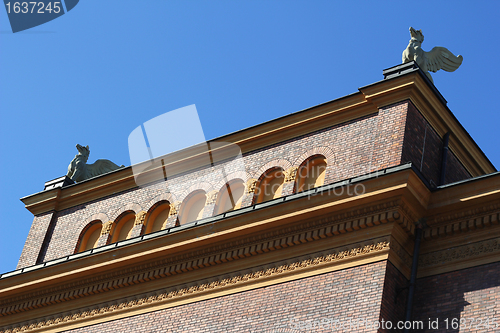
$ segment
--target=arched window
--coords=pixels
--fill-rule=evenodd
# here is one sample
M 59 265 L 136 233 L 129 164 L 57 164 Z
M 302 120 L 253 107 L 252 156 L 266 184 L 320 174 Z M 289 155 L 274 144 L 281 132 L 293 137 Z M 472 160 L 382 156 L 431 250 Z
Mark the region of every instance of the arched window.
M 266 171 L 263 176 L 260 177 L 259 183 L 256 189 L 256 196 L 255 203 L 259 203 L 274 199 L 280 197 L 282 193 L 282 189 L 284 182 L 284 176 L 283 169 L 279 168 L 273 168 L 273 169 Z
M 80 238 L 79 246 L 78 247 L 77 252 L 82 252 L 96 247 L 102 228 L 102 221 L 93 221 L 86 226 Z
M 135 219 L 135 215 L 133 212 L 129 212 L 117 220 L 114 224 L 114 226 L 111 232 L 111 239 L 110 243 L 114 243 L 120 241 L 125 240 L 130 237 L 130 233 L 134 225 Z
M 168 218 L 170 210 L 170 206 L 168 202 L 162 202 L 153 209 L 147 220 L 145 229 L 144 233 L 146 234 L 157 231 L 162 230 L 163 227 Z
M 215 215 L 241 208 L 241 201 L 243 197 L 245 186 L 243 180 L 239 179 L 235 179 L 227 183 L 223 186 L 219 192 L 215 209 Z
M 195 221 L 202 218 L 204 209 L 206 202 L 206 194 L 203 190 L 199 190 L 189 194 L 184 201 L 181 206 L 181 210 L 179 216 L 179 221 L 181 225 Z
M 298 169 L 297 174 L 295 188 L 295 193 L 299 192 L 304 191 L 323 185 L 325 177 L 327 164 L 326 159 L 323 155 L 316 155 L 308 159 L 303 162 Z

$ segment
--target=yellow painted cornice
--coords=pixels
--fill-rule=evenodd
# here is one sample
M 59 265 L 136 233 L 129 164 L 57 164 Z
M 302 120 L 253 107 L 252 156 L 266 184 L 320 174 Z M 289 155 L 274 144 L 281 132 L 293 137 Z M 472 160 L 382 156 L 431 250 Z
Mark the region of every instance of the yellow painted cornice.
M 410 273 L 414 223 L 422 217 L 427 219 L 426 235 L 422 242 L 418 276 L 422 277 L 498 261 L 500 230 L 498 222 L 500 173 L 444 187 L 432 193 L 410 167 L 361 181 L 366 190 L 363 195 L 353 196 L 332 191 L 308 197 L 299 198 L 206 224 L 62 263 L 0 280 L 0 309 L 8 309 L 8 314 L 3 316 L 6 325 L 27 322 L 36 318 L 58 331 L 116 319 L 252 289 L 389 259 L 407 278 Z M 71 318 L 58 324 L 53 321 L 54 315 Z M 132 305 L 121 310 L 123 304 Z M 453 230 L 453 223 L 460 228 Z M 95 310 L 95 316 L 87 314 Z
M 146 239 L 128 246 L 112 249 L 0 280 L 0 308 L 5 326 L 34 318 L 55 324 L 49 320 L 67 311 L 80 311 L 79 319 L 73 322 L 78 327 L 89 324 L 88 320 L 106 321 L 135 313 L 141 313 L 242 291 L 389 259 L 407 276 L 410 267 L 409 252 L 406 240 L 411 236 L 411 222 L 403 205 L 418 205 L 409 209 L 418 213 L 426 203 L 429 193 L 410 167 L 362 181 L 365 192 L 355 196 L 346 191 L 328 191 L 312 196 L 306 196 L 219 220 L 215 223 L 205 224 L 155 238 Z M 115 300 L 134 295 L 143 295 L 147 298 L 164 289 L 173 288 L 180 292 L 171 300 L 156 295 L 151 305 L 130 309 L 127 313 L 113 310 L 98 317 L 85 316 L 85 308 L 105 302 L 114 309 Z M 218 286 L 218 280 L 210 280 L 222 274 L 244 282 Z M 203 286 L 191 295 L 180 290 L 192 290 L 190 284 Z M 249 277 L 248 269 L 252 269 L 251 278 L 240 280 L 238 273 Z M 270 265 L 277 265 L 272 274 L 260 274 L 269 270 Z M 218 289 L 208 292 L 215 284 Z M 64 325 L 54 330 L 60 331 Z M 33 302 L 41 306 L 32 306 Z
M 81 279 L 85 276 L 92 276 L 101 272 L 118 269 L 162 258 L 166 256 L 180 255 L 235 240 L 259 235 L 266 232 L 272 232 L 311 220 L 316 220 L 326 217 L 339 216 L 346 212 L 365 207 L 369 207 L 389 201 L 395 203 L 404 197 L 411 197 L 416 194 L 426 196 L 418 178 L 410 168 L 398 172 L 367 180 L 362 183 L 365 189 L 365 193 L 357 196 L 351 195 L 346 191 L 341 195 L 337 195 L 334 191 L 290 201 L 286 201 L 268 208 L 259 209 L 245 214 L 223 219 L 214 224 L 203 225 L 160 237 L 142 241 L 131 246 L 96 254 L 83 258 L 52 266 L 51 269 L 42 269 L 22 274 L 10 279 L 2 280 L 0 286 L 0 298 L 11 294 L 15 294 L 20 290 L 27 291 L 59 284 L 72 279 Z M 349 242 L 362 241 L 367 234 L 359 234 Z M 346 230 L 354 230 L 360 228 L 347 221 Z M 358 214 L 369 214 L 370 210 L 366 212 L 362 210 Z M 420 199 L 412 202 L 420 202 Z
M 483 207 L 493 203 L 496 204 L 500 203 L 500 172 L 493 175 L 486 176 L 476 179 L 467 181 L 442 188 L 432 194 L 429 201 L 427 215 L 434 216 L 456 212 L 463 210 L 468 210 Z

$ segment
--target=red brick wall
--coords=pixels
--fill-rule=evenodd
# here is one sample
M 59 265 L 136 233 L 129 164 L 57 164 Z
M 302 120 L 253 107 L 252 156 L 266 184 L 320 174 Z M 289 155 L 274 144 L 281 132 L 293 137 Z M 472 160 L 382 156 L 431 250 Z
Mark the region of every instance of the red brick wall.
M 258 179 L 268 166 L 282 166 L 285 170 L 293 166 L 298 167 L 308 157 L 322 151 L 327 157 L 328 163 L 325 179 L 325 184 L 364 174 L 400 164 L 404 133 L 404 124 L 406 117 L 407 101 L 383 108 L 377 113 L 292 139 L 245 154 L 244 159 L 246 166 L 246 177 Z M 90 217 L 100 213 L 114 221 L 127 205 L 134 205 L 137 209 L 148 211 L 155 199 L 167 193 L 166 183 L 159 183 L 148 187 L 133 189 L 58 212 L 53 232 L 49 239 L 48 247 L 42 253 L 43 262 L 73 253 L 81 231 L 91 221 Z M 168 189 L 172 196 L 170 201 L 181 201 L 192 191 L 197 188 L 202 188 L 207 192 L 221 189 L 220 179 L 215 178 L 211 169 L 202 169 L 192 173 L 169 178 Z M 34 245 L 39 246 L 41 236 L 38 232 L 30 234 L 17 267 L 26 267 L 35 263 L 38 252 L 33 250 Z M 288 186 L 282 195 L 290 194 L 294 186 Z M 252 200 L 247 200 L 243 203 L 250 204 Z M 42 217 L 36 217 L 36 222 Z
M 419 279 L 418 278 L 415 296 L 414 315 L 414 320 L 421 320 L 425 322 L 439 320 L 439 330 L 433 330 L 426 329 L 422 332 L 500 332 L 500 262 L 490 264 Z M 499 325 L 497 329 L 478 326 L 483 319 L 483 326 L 486 319 L 493 320 Z M 451 327 L 453 319 L 463 320 L 462 324 L 467 324 L 467 328 L 455 329 Z M 446 330 L 446 319 L 448 319 L 448 330 Z M 472 322 L 472 327 L 468 327 Z
M 291 167 L 298 167 L 307 158 L 320 152 L 326 155 L 328 162 L 324 185 L 411 161 L 420 168 L 426 178 L 438 184 L 441 156 L 441 140 L 414 106 L 407 100 L 380 109 L 377 113 L 347 122 L 260 149 L 243 155 L 247 173 L 231 175 L 231 170 L 225 170 L 230 177 L 253 178 L 258 179 L 263 172 L 274 166 L 279 166 L 285 170 Z M 156 199 L 169 193 L 171 202 L 181 201 L 195 189 L 202 189 L 207 192 L 220 190 L 222 184 L 218 176 L 209 167 L 191 173 L 169 178 L 168 186 L 163 182 L 146 187 L 133 189 L 74 207 L 56 213 L 53 232 L 47 236 L 48 243 L 43 249 L 42 244 L 49 221 L 44 215 L 36 217 L 17 268 L 33 265 L 39 255 L 43 261 L 59 258 L 73 253 L 82 229 L 92 221 L 91 217 L 100 214 L 113 221 L 129 206 L 136 214 L 141 210 L 147 211 L 154 204 Z M 468 175 L 454 156 L 450 154 L 447 167 L 450 181 L 462 179 Z M 293 186 L 285 186 L 282 195 L 292 194 Z M 251 198 L 245 199 L 242 206 L 251 205 Z M 208 206 L 203 216 L 210 216 L 212 212 Z
M 371 322 L 378 322 L 384 287 L 384 277 L 394 274 L 395 268 L 386 261 L 376 263 L 302 279 L 185 305 L 69 331 L 90 333 L 95 332 L 188 332 L 192 333 L 219 332 L 304 332 L 308 327 L 312 328 L 315 320 L 317 325 L 323 324 L 308 332 L 385 332 L 387 331 L 359 326 L 335 330 L 329 329 L 328 319 L 346 323 L 350 319 L 362 319 Z
M 432 181 L 432 185 L 437 186 L 439 181 L 442 145 L 442 140 L 432 128 L 412 103 L 409 103 L 408 114 L 408 120 L 406 124 L 404 144 L 401 163 L 411 162 L 416 166 L 427 180 Z
M 20 258 L 17 267 L 18 269 L 30 265 L 34 265 L 41 250 L 43 250 L 43 245 L 44 239 L 46 234 L 49 229 L 50 223 L 53 216 L 53 212 L 48 212 L 35 217 L 32 224 Z
M 395 325 L 399 321 L 403 321 L 405 317 L 405 311 L 407 299 L 408 289 L 402 289 L 409 285 L 409 282 L 404 275 L 400 272 L 388 261 L 384 283 L 384 289 L 380 314 L 380 323 L 382 320 L 389 321 Z M 392 332 L 394 331 L 388 330 L 386 332 Z M 383 329 L 379 332 L 385 332 Z
M 471 176 L 462 165 L 453 153 L 449 149 L 447 160 L 446 169 L 445 184 L 447 184 L 455 182 L 466 179 L 471 178 Z
M 408 109 L 401 163 L 412 162 L 421 172 L 426 179 L 431 182 L 431 186 L 435 186 L 439 185 L 439 181 L 441 169 L 443 140 L 429 124 L 412 103 L 408 101 Z M 446 183 L 449 183 L 469 178 L 471 177 L 464 167 L 456 158 L 453 153 L 449 150 L 448 155 L 446 171 Z

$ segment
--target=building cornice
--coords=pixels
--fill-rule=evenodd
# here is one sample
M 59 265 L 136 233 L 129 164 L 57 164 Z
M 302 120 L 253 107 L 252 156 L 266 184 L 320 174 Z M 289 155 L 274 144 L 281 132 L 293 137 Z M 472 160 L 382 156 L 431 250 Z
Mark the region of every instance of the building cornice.
M 359 196 L 337 195 L 334 191 L 287 201 L 258 210 L 223 219 L 214 224 L 210 223 L 100 253 L 0 280 L 0 314 L 4 332 L 46 330 L 55 332 L 111 320 L 283 282 L 384 260 L 388 260 L 408 278 L 410 272 L 415 222 L 423 218 L 427 221 L 421 252 L 419 278 L 497 261 L 500 235 L 497 183 L 500 179 L 500 175 L 454 185 L 431 192 L 411 168 L 400 168 L 399 171 L 363 180 L 366 192 Z
M 392 235 L 394 241 L 411 233 L 414 228 L 410 210 L 419 211 L 419 207 L 408 210 L 403 202 L 419 202 L 410 199 L 422 189 L 417 190 L 419 179 L 409 167 L 401 171 L 364 181 L 365 193 L 357 196 L 339 195 L 333 191 L 278 204 L 247 214 L 224 219 L 214 224 L 207 224 L 162 237 L 154 238 L 115 250 L 107 251 L 50 267 L 21 274 L 14 277 L 1 280 L 0 297 L 1 316 L 6 325 L 22 322 L 27 315 L 31 318 L 46 318 L 58 313 L 116 299 L 124 294 L 135 295 L 176 286 L 238 271 L 307 256 L 313 261 L 323 256 L 330 264 L 326 270 L 311 269 L 308 274 L 298 269 L 288 274 L 286 279 L 295 279 L 303 277 L 388 259 L 392 230 L 397 226 L 399 236 Z M 404 258 L 395 264 L 404 272 L 409 273 L 409 248 L 400 246 L 395 258 L 406 252 Z M 373 249 L 379 249 L 377 239 L 384 239 L 383 251 L 372 256 Z M 281 282 L 269 277 L 269 284 Z

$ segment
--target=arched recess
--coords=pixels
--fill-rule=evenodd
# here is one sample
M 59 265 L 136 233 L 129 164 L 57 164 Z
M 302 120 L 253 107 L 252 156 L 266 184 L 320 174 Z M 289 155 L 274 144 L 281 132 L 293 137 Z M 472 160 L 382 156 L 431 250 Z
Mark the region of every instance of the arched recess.
M 308 190 L 323 185 L 325 178 L 327 163 L 326 156 L 317 154 L 319 155 L 314 155 L 304 160 L 297 170 L 297 173 L 294 190 L 295 193 Z
M 102 227 L 102 222 L 99 220 L 94 220 L 87 225 L 82 231 L 79 238 L 75 252 L 76 253 L 82 252 L 96 247 L 101 233 Z
M 285 177 L 282 167 L 275 167 L 266 171 L 259 179 L 256 187 L 254 199 L 254 203 L 259 203 L 271 200 L 277 198 L 281 196 Z
M 173 203 L 177 201 L 176 196 L 173 195 L 175 194 L 168 192 L 170 193 L 163 193 L 154 197 L 149 201 L 146 204 L 142 205 L 142 210 L 149 212 L 153 212 L 152 211 L 155 207 L 161 203 L 167 201 L 165 202 Z
M 288 160 L 282 159 L 276 159 L 266 163 L 266 164 L 260 167 L 256 172 L 252 173 L 253 177 L 254 178 L 258 179 L 262 178 L 264 174 L 275 168 L 280 168 L 283 170 L 287 170 L 292 167 L 292 165 Z
M 214 211 L 214 215 L 222 214 L 222 213 L 241 208 L 241 203 L 244 195 L 245 187 L 245 182 L 241 179 L 233 179 L 225 184 L 220 190 L 217 199 L 216 205 Z
M 162 230 L 163 227 L 169 216 L 170 209 L 170 205 L 168 201 L 161 201 L 152 207 L 152 210 L 148 214 L 145 225 L 144 234 L 146 234 L 157 231 Z
M 196 190 L 188 195 L 184 200 L 181 206 L 180 212 L 178 216 L 179 222 L 181 225 L 195 221 L 202 218 L 205 205 L 207 199 L 205 191 L 201 190 Z
M 118 218 L 113 224 L 111 232 L 110 239 L 111 239 L 109 243 L 113 243 L 124 240 L 130 237 L 130 234 L 134 226 L 135 218 L 135 213 L 132 211 L 128 211 L 121 214 Z
M 129 203 L 112 212 L 108 213 L 109 219 L 108 221 L 118 221 L 119 217 L 120 219 L 124 214 L 128 212 L 132 212 L 136 214 L 147 209 L 143 209 L 142 206 L 137 203 Z

